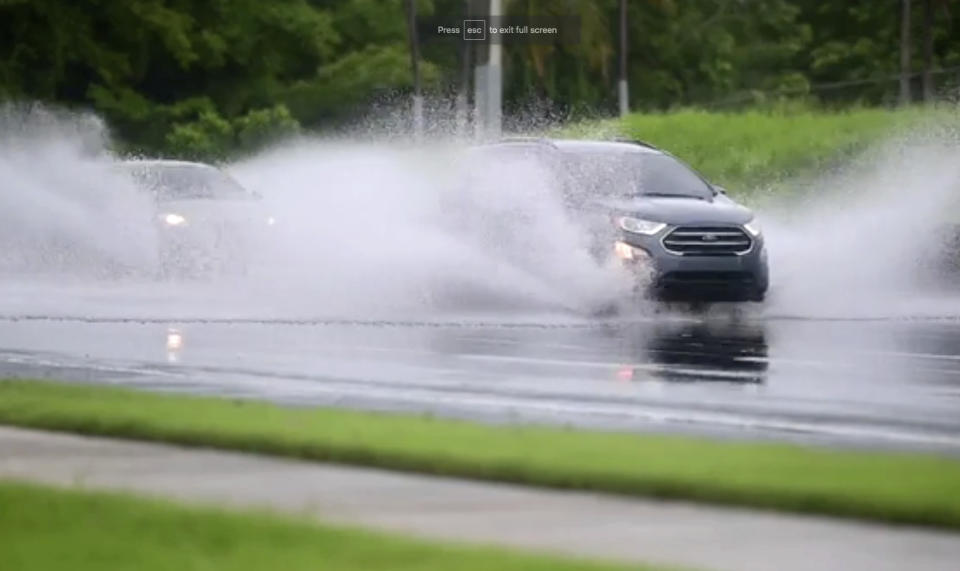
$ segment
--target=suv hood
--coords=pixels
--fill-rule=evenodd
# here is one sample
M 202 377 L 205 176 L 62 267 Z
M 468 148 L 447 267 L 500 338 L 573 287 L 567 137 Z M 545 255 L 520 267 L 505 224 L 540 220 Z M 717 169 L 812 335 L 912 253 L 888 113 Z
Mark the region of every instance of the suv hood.
M 749 222 L 753 217 L 753 212 L 723 196 L 719 196 L 713 200 L 704 200 L 689 198 L 657 197 L 647 197 L 630 200 L 610 200 L 598 201 L 598 205 L 609 209 L 613 209 L 616 213 L 674 225 L 742 224 Z

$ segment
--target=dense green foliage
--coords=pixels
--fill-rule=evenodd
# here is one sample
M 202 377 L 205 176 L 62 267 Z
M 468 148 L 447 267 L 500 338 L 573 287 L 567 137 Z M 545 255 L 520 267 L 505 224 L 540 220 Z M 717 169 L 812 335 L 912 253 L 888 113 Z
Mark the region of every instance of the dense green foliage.
M 253 147 L 304 128 L 325 128 L 355 118 L 374 101 L 400 102 L 412 85 L 403 0 L 0 0 L 0 99 L 36 100 L 90 108 L 105 116 L 118 139 L 143 150 L 209 156 Z M 810 0 L 630 0 L 629 5 L 629 75 L 633 108 L 650 110 L 695 106 L 751 104 L 785 96 L 815 99 L 830 104 L 890 102 L 896 95 L 899 64 L 900 0 L 853 2 Z M 617 62 L 618 0 L 504 0 L 509 15 L 574 15 L 579 19 L 580 42 L 507 45 L 505 57 L 505 92 L 507 109 L 547 111 L 565 117 L 607 115 L 614 109 Z M 915 7 L 912 21 L 913 71 L 924 68 L 923 37 L 932 37 L 931 67 L 941 96 L 956 88 L 960 73 L 960 39 L 960 7 L 948 0 L 912 0 Z M 430 22 L 459 23 L 472 0 L 418 0 L 424 89 L 438 98 L 455 90 L 462 77 L 461 41 L 430 34 Z M 922 7 L 933 6 L 932 27 L 925 26 Z M 919 93 L 919 77 L 914 78 L 914 92 Z
M 50 487 L 5 482 L 0 484 L 0 549 L 4 569 L 23 571 L 105 571 L 135 569 L 145 571 L 175 570 L 246 571 L 281 569 L 285 571 L 340 570 L 439 571 L 456 570 L 514 570 L 609 571 L 628 568 L 517 553 L 491 548 L 480 548 L 431 543 L 371 532 L 318 525 L 266 513 L 248 512 L 235 513 L 207 508 L 190 508 L 164 502 L 96 492 L 59 490 Z M 638 570 L 653 568 L 633 566 Z
M 215 155 L 237 148 L 249 148 L 275 137 L 294 133 L 304 124 L 313 125 L 383 91 L 405 87 L 410 83 L 401 0 L 312 3 L 304 0 L 53 0 L 1 0 L 0 5 L 0 97 L 44 101 L 92 107 L 107 118 L 118 138 L 148 151 L 165 150 L 184 155 Z M 426 78 L 432 77 L 432 67 L 427 66 Z
M 94 434 L 224 448 L 394 469 L 537 485 L 710 502 L 960 528 L 960 461 L 928 455 L 870 453 L 810 448 L 781 444 L 715 442 L 690 438 L 603 433 L 528 426 L 493 426 L 415 416 L 375 414 L 333 409 L 287 408 L 260 402 L 162 395 L 112 388 L 25 381 L 0 381 L 0 423 Z

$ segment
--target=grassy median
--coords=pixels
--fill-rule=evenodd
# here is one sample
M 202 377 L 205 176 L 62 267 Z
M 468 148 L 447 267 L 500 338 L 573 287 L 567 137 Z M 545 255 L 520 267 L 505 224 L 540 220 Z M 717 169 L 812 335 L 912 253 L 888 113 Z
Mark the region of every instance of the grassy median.
M 209 508 L 190 508 L 171 503 L 116 494 L 74 491 L 0 481 L 0 568 L 21 571 L 101 571 L 124 569 L 143 571 L 175 570 L 234 571 L 281 569 L 285 571 L 314 570 L 483 570 L 572 570 L 595 571 L 627 568 L 542 556 L 528 555 L 492 548 L 477 548 L 425 542 L 377 533 L 319 525 L 266 513 L 221 511 Z
M 543 427 L 494 426 L 417 416 L 368 413 L 331 409 L 282 407 L 260 402 L 156 394 L 115 388 L 30 381 L 0 381 L 0 423 L 100 435 L 222 448 L 415 472 L 652 497 L 673 498 L 960 529 L 960 460 L 922 454 L 855 452 L 780 444 L 717 442 L 692 438 L 606 433 Z
M 668 150 L 692 165 L 716 183 L 726 186 L 736 195 L 748 195 L 770 186 L 784 191 L 783 182 L 797 176 L 817 175 L 826 169 L 846 163 L 875 144 L 912 131 L 921 134 L 949 126 L 960 127 L 960 117 L 955 108 L 934 109 L 917 107 L 892 110 L 880 108 L 864 108 L 834 111 L 794 106 L 790 107 L 738 112 L 722 112 L 699 110 L 683 110 L 666 113 L 634 113 L 621 119 L 582 123 L 562 129 L 567 135 L 579 137 L 610 137 L 616 135 L 644 140 Z

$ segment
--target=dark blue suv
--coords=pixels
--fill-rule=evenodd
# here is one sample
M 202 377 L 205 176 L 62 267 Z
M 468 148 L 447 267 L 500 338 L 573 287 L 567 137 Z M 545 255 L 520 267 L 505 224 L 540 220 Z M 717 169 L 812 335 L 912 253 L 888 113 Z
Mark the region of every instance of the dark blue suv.
M 767 256 L 761 231 L 753 212 L 728 197 L 723 189 L 711 184 L 693 169 L 670 154 L 645 143 L 612 141 L 523 139 L 502 141 L 485 147 L 512 154 L 528 154 L 548 163 L 551 171 L 559 174 L 558 181 L 570 210 L 579 217 L 602 221 L 596 232 L 595 254 L 603 258 L 612 257 L 636 276 L 636 289 L 650 297 L 665 301 L 721 302 L 763 301 L 769 284 Z

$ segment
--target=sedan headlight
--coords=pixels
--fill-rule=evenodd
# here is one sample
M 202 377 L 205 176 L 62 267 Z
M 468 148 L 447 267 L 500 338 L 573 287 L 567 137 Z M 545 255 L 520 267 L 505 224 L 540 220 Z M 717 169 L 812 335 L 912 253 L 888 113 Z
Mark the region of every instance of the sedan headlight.
M 761 232 L 761 228 L 758 221 L 755 219 L 753 219 L 747 223 L 742 226 L 751 236 L 755 238 L 760 236 Z
M 667 226 L 665 223 L 625 216 L 617 218 L 617 225 L 624 231 L 637 234 L 648 235 L 655 235 Z
M 162 215 L 162 221 L 169 226 L 181 226 L 185 225 L 187 221 L 185 217 L 179 214 L 175 213 L 169 213 Z

